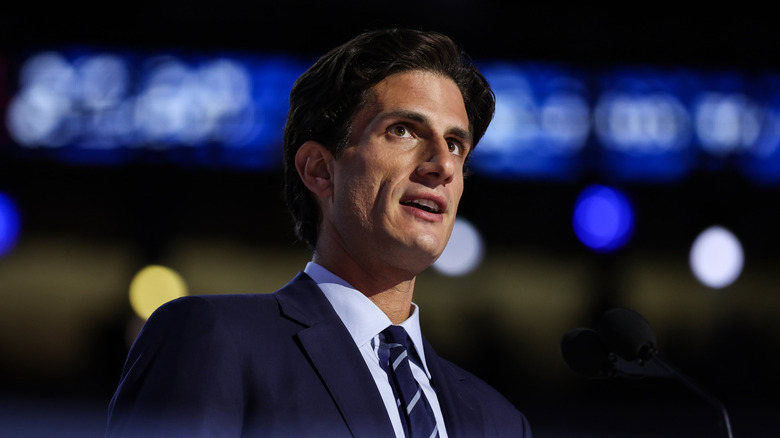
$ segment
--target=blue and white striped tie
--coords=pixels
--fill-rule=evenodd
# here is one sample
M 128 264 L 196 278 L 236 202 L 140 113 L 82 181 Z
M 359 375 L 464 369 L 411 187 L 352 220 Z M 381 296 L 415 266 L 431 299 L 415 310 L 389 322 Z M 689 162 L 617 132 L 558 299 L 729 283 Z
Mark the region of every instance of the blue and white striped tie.
M 400 326 L 391 325 L 380 333 L 380 345 L 379 352 L 380 364 L 387 372 L 396 400 L 406 437 L 413 438 L 433 438 L 438 436 L 436 421 L 432 410 L 421 388 L 413 376 L 409 359 L 418 360 L 405 329 Z

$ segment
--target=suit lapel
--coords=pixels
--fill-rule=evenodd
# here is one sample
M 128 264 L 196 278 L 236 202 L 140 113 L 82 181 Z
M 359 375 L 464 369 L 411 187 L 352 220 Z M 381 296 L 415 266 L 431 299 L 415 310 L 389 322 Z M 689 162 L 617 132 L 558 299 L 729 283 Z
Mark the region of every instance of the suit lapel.
M 473 400 L 465 398 L 461 390 L 465 376 L 456 369 L 443 363 L 426 339 L 423 339 L 427 366 L 431 375 L 432 381 L 443 415 L 448 436 L 451 438 L 477 436 L 468 432 L 476 424 L 481 424 L 479 411 Z
M 299 273 L 289 284 L 275 293 L 283 314 L 305 326 L 296 335 L 304 352 L 327 388 L 354 437 L 371 437 L 394 436 L 394 432 L 380 395 L 366 366 L 363 358 L 346 328 L 315 282 L 304 273 Z

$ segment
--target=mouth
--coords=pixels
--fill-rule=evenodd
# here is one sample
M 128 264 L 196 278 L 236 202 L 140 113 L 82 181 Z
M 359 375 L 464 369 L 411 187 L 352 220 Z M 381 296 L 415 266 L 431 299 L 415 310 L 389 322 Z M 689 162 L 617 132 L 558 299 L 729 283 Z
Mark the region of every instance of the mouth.
M 414 199 L 406 201 L 400 201 L 401 205 L 408 206 L 422 210 L 427 212 L 436 214 L 440 213 L 442 209 L 440 207 L 437 202 L 429 199 Z

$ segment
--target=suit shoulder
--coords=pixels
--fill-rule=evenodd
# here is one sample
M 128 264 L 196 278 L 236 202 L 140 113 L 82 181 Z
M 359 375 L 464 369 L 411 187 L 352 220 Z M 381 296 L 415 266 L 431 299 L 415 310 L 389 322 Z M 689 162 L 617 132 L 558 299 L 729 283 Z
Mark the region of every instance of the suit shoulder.
M 167 302 L 159 307 L 152 315 L 151 320 L 156 318 L 182 316 L 196 314 L 200 316 L 210 313 L 219 313 L 226 312 L 239 315 L 244 312 L 256 312 L 265 308 L 276 308 L 276 302 L 272 294 L 235 294 L 193 295 L 181 297 Z
M 278 314 L 278 306 L 272 294 L 247 294 L 243 295 L 194 295 L 177 298 L 162 305 L 150 316 L 143 326 L 141 335 L 145 332 L 159 334 L 164 332 L 168 336 L 182 335 L 187 337 L 212 331 L 217 327 L 225 328 L 251 320 L 267 320 L 266 315 Z
M 154 312 L 145 324 L 143 331 L 175 333 L 179 332 L 189 337 L 198 333 L 208 333 L 215 334 L 217 330 L 236 334 L 243 339 L 243 333 L 270 333 L 288 322 L 281 315 L 280 292 L 299 289 L 302 281 L 308 278 L 304 274 L 300 274 L 291 281 L 273 293 L 224 294 L 194 295 L 177 298 L 162 305 Z

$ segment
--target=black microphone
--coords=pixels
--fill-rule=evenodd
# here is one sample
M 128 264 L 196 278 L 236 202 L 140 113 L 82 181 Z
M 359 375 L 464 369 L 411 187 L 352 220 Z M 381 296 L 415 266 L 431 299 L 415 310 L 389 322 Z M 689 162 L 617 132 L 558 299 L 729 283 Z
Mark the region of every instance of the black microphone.
M 656 365 L 654 361 L 646 362 L 630 361 L 623 358 L 610 350 L 599 332 L 588 328 L 575 328 L 565 333 L 561 341 L 560 349 L 564 360 L 570 369 L 588 378 L 597 379 L 605 379 L 617 377 L 628 378 L 640 378 L 652 376 L 657 377 L 669 377 L 668 371 Z
M 623 308 L 616 308 L 606 311 L 600 320 L 599 333 L 609 349 L 627 361 L 637 361 L 641 364 L 647 362 L 657 354 L 656 338 L 646 319 L 636 312 Z
M 609 378 L 614 376 L 614 367 L 612 354 L 604 343 L 601 337 L 596 331 L 586 328 L 575 328 L 564 334 L 561 343 L 561 352 L 564 360 L 569 367 L 576 372 L 588 378 L 601 379 Z
M 733 438 L 729 417 L 725 407 L 719 400 L 707 392 L 682 373 L 657 356 L 656 338 L 645 318 L 638 313 L 627 309 L 618 308 L 607 311 L 601 318 L 598 331 L 585 328 L 576 328 L 565 333 L 561 342 L 561 353 L 568 366 L 577 373 L 593 378 L 629 377 L 635 378 L 648 377 L 660 377 L 675 378 L 716 408 L 718 412 L 724 438 Z

